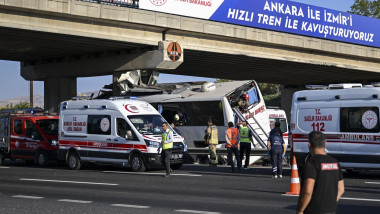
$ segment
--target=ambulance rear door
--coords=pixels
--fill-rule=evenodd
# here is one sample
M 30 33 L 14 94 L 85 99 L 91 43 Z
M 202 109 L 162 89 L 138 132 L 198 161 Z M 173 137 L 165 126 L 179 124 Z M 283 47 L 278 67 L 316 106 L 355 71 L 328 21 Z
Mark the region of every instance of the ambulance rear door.
M 87 137 L 88 153 L 89 161 L 101 161 L 108 162 L 112 161 L 113 155 L 113 144 L 115 136 L 112 135 L 114 129 L 114 125 L 111 121 L 111 115 L 105 112 L 100 114 L 89 114 L 87 121 L 87 131 L 88 135 Z
M 339 106 L 340 106 L 339 102 L 319 101 L 314 101 L 304 102 L 305 101 L 298 103 L 296 129 L 293 140 L 293 152 L 307 152 L 309 151 L 307 143 L 308 141 L 307 135 L 312 131 L 320 131 L 326 134 L 327 145 L 326 148 L 326 152 L 332 155 L 338 155 L 342 153 L 340 140 L 339 137 Z M 298 145 L 301 143 L 302 141 L 302 145 Z
M 340 112 L 340 125 L 342 148 L 342 154 L 340 161 L 344 167 L 358 167 L 371 168 L 371 166 L 362 165 L 366 163 L 378 164 L 380 168 L 380 161 L 379 157 L 380 153 L 380 137 L 379 114 L 379 108 L 378 101 L 372 100 L 370 101 L 355 101 L 357 102 L 342 101 L 342 104 Z

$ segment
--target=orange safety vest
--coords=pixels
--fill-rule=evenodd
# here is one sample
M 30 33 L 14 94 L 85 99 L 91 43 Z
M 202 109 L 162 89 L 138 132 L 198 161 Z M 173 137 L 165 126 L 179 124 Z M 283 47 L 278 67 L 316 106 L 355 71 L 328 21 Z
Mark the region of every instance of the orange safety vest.
M 226 130 L 225 133 L 229 140 L 231 144 L 239 146 L 238 145 L 238 135 L 239 133 L 237 128 L 230 128 Z M 227 143 L 226 142 L 226 147 L 228 148 L 232 146 Z

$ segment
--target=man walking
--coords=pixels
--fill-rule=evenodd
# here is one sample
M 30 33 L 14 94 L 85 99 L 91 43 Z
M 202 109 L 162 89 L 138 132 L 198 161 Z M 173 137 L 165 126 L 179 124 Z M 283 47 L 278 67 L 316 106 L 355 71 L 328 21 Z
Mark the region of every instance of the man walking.
M 205 143 L 209 145 L 210 157 L 211 160 L 209 166 L 213 166 L 216 167 L 218 163 L 218 161 L 216 151 L 216 146 L 218 143 L 218 132 L 217 128 L 213 123 L 211 119 L 209 119 L 208 122 L 208 126 L 206 130 L 205 131 Z
M 161 144 L 162 149 L 161 154 L 161 160 L 163 165 L 166 169 L 166 175 L 163 177 L 169 177 L 170 175 L 171 170 L 170 165 L 170 159 L 172 151 L 173 145 L 173 132 L 168 128 L 168 124 L 164 122 L 163 124 L 162 122 L 162 128 L 163 130 Z M 158 152 L 159 150 L 161 148 L 158 148 Z
M 307 213 L 336 213 L 337 203 L 343 194 L 344 192 L 344 182 L 342 176 L 341 168 L 337 160 L 326 154 L 325 150 L 327 142 L 323 133 L 321 132 L 314 131 L 309 134 L 309 144 L 308 144 L 311 155 L 305 163 L 303 170 L 303 179 L 304 181 L 301 189 L 301 193 L 299 198 L 297 212 L 298 214 Z
M 235 163 L 234 165 L 232 154 L 234 154 L 237 161 L 238 172 L 242 171 L 241 170 L 241 161 L 239 155 L 239 133 L 238 129 L 233 127 L 234 126 L 232 122 L 229 122 L 228 125 L 229 128 L 225 131 L 226 139 L 226 144 L 228 155 L 228 162 L 230 163 L 231 167 L 231 171 L 232 173 L 235 172 Z
M 239 126 L 240 140 L 240 158 L 241 164 L 242 166 L 242 161 L 244 157 L 244 153 L 245 155 L 245 160 L 244 169 L 248 169 L 249 164 L 250 162 L 250 158 L 252 133 L 247 126 L 247 121 L 243 121 L 242 124 L 242 126 Z
M 275 123 L 275 127 L 270 131 L 269 136 L 273 135 L 277 129 L 279 132 L 281 137 L 283 137 L 283 133 L 280 127 L 280 125 L 281 125 L 279 121 L 276 121 Z
M 272 164 L 273 176 L 274 178 L 278 178 L 278 177 L 282 178 L 282 158 L 285 156 L 286 148 L 283 138 L 280 136 L 280 132 L 277 128 L 269 138 L 268 141 L 268 148 L 270 149 Z

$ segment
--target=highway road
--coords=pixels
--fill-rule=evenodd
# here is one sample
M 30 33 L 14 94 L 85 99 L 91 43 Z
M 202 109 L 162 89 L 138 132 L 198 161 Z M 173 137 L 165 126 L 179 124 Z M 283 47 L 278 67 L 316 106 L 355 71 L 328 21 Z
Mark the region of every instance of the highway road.
M 171 213 L 206 213 L 210 214 L 225 213 L 295 213 L 297 197 L 286 196 L 282 194 L 289 190 L 290 170 L 286 168 L 284 179 L 271 179 L 271 169 L 266 167 L 251 168 L 239 174 L 229 173 L 229 167 L 210 167 L 203 165 L 186 165 L 180 170 L 175 171 L 171 178 L 163 178 L 164 170 L 159 169 L 149 171 L 145 173 L 134 173 L 126 168 L 110 166 L 90 166 L 78 171 L 72 171 L 63 166 L 51 166 L 47 168 L 40 168 L 26 164 L 22 161 L 6 161 L 5 165 L 0 168 L 0 213 L 5 214 L 12 213 L 67 213 L 71 214 L 80 213 Z M 380 205 L 380 172 L 363 172 L 353 175 L 345 174 L 346 192 L 338 207 L 338 213 L 379 213 Z

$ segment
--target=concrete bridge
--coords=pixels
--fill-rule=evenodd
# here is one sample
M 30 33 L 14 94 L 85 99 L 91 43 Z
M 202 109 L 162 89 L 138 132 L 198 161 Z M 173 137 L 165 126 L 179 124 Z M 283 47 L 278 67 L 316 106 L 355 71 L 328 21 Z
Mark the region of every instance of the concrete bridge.
M 45 109 L 56 111 L 59 102 L 76 95 L 76 78 L 111 74 L 134 69 L 153 69 L 168 73 L 239 80 L 244 79 L 254 79 L 259 82 L 277 83 L 289 86 L 289 97 L 293 88 L 306 84 L 336 83 L 341 82 L 367 82 L 380 80 L 380 49 L 272 31 L 234 25 L 137 9 L 98 4 L 73 0 L 0 0 L 0 59 L 21 61 L 21 74 L 25 80 L 45 81 Z M 184 53 L 184 61 L 176 70 L 169 70 L 164 67 L 156 67 L 149 62 L 149 54 L 160 50 L 159 41 L 177 41 L 182 45 Z

